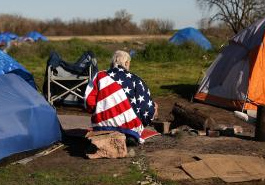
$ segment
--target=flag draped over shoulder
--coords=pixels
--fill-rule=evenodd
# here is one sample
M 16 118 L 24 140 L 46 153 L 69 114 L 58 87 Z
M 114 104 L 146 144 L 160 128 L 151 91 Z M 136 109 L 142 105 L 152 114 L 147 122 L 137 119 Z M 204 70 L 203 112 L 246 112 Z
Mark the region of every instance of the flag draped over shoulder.
M 150 123 L 153 117 L 154 113 L 154 104 L 150 97 L 150 91 L 142 80 L 137 76 L 127 71 L 121 67 L 115 67 L 117 68 L 112 68 L 107 71 L 100 71 L 88 85 L 86 89 L 85 96 L 86 104 L 88 112 L 93 114 L 92 115 L 91 119 L 94 130 L 114 130 L 119 131 L 123 133 L 131 135 L 140 140 L 142 131 L 144 130 L 144 126 Z

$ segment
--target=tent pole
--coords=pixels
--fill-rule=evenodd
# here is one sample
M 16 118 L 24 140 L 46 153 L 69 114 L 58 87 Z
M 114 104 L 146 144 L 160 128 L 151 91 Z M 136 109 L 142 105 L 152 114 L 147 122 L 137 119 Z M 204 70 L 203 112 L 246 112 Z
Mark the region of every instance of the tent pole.
M 245 98 L 241 112 L 243 112 L 246 102 L 248 98 L 248 89 L 245 96 Z

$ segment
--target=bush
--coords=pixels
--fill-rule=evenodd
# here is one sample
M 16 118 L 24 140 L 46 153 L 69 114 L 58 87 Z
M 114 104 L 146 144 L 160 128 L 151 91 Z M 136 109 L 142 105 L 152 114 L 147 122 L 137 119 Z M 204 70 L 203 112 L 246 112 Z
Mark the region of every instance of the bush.
M 207 55 L 208 60 L 212 54 L 216 52 L 214 51 L 206 51 L 202 49 L 198 46 L 192 43 L 186 43 L 178 46 L 174 44 L 170 43 L 166 41 L 162 41 L 160 42 L 153 42 L 146 45 L 145 49 L 137 51 L 135 58 L 140 61 L 144 61 L 146 62 L 150 61 L 155 62 L 176 62 L 180 63 L 185 62 L 187 65 L 187 62 L 195 62 L 199 60 L 203 60 Z

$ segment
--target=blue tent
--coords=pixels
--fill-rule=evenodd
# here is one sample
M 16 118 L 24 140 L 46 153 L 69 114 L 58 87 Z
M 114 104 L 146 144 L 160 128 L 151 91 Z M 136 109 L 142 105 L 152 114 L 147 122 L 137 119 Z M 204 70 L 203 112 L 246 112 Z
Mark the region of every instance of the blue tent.
M 38 40 L 44 41 L 48 41 L 47 37 L 44 36 L 40 33 L 36 31 L 31 31 L 33 32 L 29 32 L 26 36 L 26 37 L 30 37 L 31 38 L 35 41 L 40 41 Z
M 12 39 L 8 36 L 4 34 L 0 34 L 0 44 L 3 45 L 7 45 Z
M 177 45 L 180 45 L 186 42 L 193 42 L 197 44 L 203 48 L 203 49 L 207 50 L 212 49 L 212 46 L 208 39 L 198 30 L 194 28 L 183 28 L 185 29 L 178 30 L 169 40 L 169 42 L 173 43 Z
M 18 38 L 18 35 L 14 34 L 16 33 L 8 32 L 4 32 L 0 34 L 2 35 L 6 35 L 7 36 L 12 40 L 14 40 Z
M 32 87 L 36 88 L 36 87 L 33 76 L 32 76 L 30 72 L 29 72 L 20 64 L 16 61 L 10 56 L 6 53 L 0 50 L 0 75 L 10 73 L 14 73 L 20 76 L 29 83 Z
M 13 154 L 40 148 L 46 147 L 60 140 L 61 140 L 61 133 L 59 123 L 56 112 L 40 94 L 20 77 L 14 74 L 6 74 L 4 75 L 0 75 L 0 136 L 0 160 Z
M 11 40 L 15 40 L 19 37 L 15 34 L 10 32 L 4 32 L 0 34 L 0 43 L 5 45 L 8 44 Z

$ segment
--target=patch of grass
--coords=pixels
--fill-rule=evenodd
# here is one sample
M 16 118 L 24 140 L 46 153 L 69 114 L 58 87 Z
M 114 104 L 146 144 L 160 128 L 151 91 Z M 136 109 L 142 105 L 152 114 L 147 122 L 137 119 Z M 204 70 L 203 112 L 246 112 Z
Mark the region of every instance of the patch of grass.
M 131 165 L 121 174 L 114 176 L 115 170 L 107 171 L 103 173 L 95 174 L 91 174 L 90 171 L 86 171 L 85 165 L 83 166 L 83 170 L 81 165 L 80 170 L 82 171 L 74 171 L 73 169 L 61 167 L 56 167 L 49 169 L 39 169 L 33 172 L 26 166 L 16 165 L 9 166 L 0 168 L 0 184 L 6 184 L 4 185 L 13 184 L 34 184 L 45 185 L 43 184 L 70 185 L 74 184 L 78 185 L 87 184 L 95 185 L 93 184 L 104 185 L 127 185 L 136 184 L 136 182 L 142 180 L 144 177 L 142 173 L 135 166 Z
M 181 45 L 177 45 L 170 43 L 166 41 L 159 41 L 161 42 L 155 41 L 157 42 L 152 42 L 147 44 L 145 48 L 145 49 L 137 51 L 137 53 L 135 58 L 140 61 L 153 62 L 176 62 L 179 64 L 187 64 L 187 63 L 191 64 L 195 63 L 199 60 L 206 56 L 210 56 L 212 51 L 206 51 L 201 48 L 198 46 L 192 43 L 185 43 Z
M 188 43 L 180 46 L 176 46 L 160 39 L 159 41 L 150 42 L 140 49 L 136 50 L 136 55 L 132 58 L 131 71 L 133 72 L 145 80 L 151 91 L 153 96 L 167 95 L 168 94 L 176 93 L 176 86 L 179 84 L 190 84 L 194 85 L 202 75 L 202 72 L 210 65 L 217 53 L 217 50 L 210 51 L 206 51 L 191 43 Z M 117 49 L 121 49 L 134 47 L 132 43 L 125 42 L 120 44 L 114 43 L 113 44 L 107 43 L 105 48 L 103 43 L 93 43 L 78 39 L 74 39 L 67 41 L 42 42 L 30 44 L 24 44 L 18 47 L 13 47 L 9 52 L 9 54 L 28 69 L 33 75 L 38 87 L 41 91 L 45 73 L 46 63 L 52 51 L 56 51 L 65 61 L 72 62 L 76 61 L 84 52 L 90 50 L 95 53 L 98 63 L 99 70 L 108 69 L 113 52 Z

